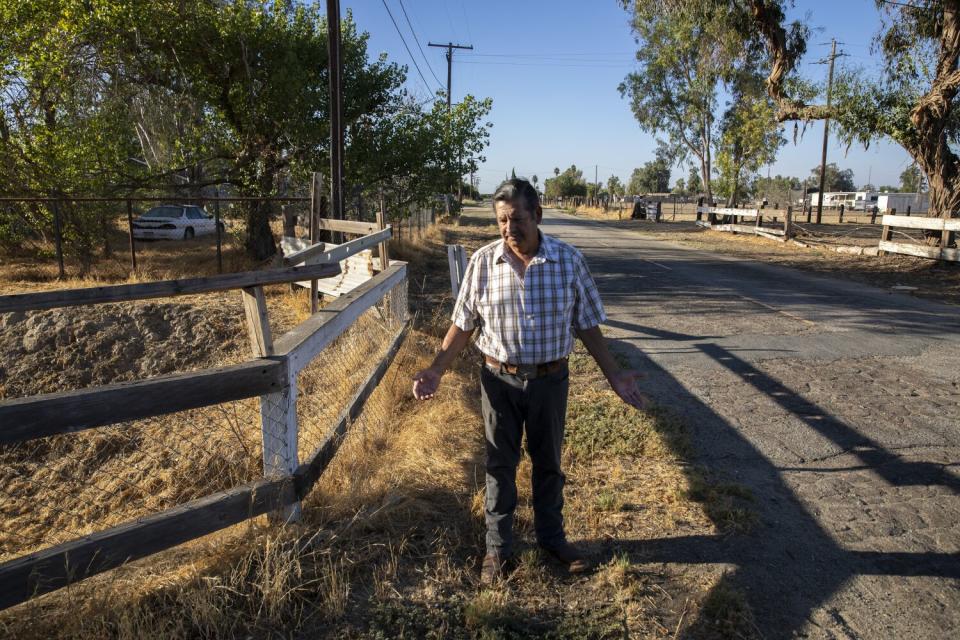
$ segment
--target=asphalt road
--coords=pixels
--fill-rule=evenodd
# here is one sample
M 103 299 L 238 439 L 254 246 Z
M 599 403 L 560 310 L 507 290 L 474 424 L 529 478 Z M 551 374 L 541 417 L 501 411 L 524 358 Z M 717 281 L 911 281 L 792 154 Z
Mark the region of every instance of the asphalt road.
M 632 551 L 645 561 L 733 566 L 729 580 L 745 592 L 766 638 L 960 638 L 960 309 L 850 282 L 692 249 L 548 210 L 542 229 L 582 249 L 601 290 L 609 317 L 605 330 L 615 348 L 649 376 L 643 386 L 658 401 L 686 419 L 699 462 L 721 476 L 733 479 L 751 489 L 760 523 L 748 534 L 634 541 Z

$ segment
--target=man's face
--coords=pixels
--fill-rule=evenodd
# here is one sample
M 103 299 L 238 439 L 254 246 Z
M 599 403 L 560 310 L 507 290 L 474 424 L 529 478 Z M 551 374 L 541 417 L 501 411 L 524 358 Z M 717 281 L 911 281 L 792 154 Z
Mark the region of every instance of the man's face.
M 516 254 L 530 255 L 538 245 L 538 236 L 537 227 L 542 217 L 542 211 L 539 206 L 535 212 L 527 212 L 519 202 L 497 201 L 495 207 L 497 222 L 501 236 L 509 248 Z

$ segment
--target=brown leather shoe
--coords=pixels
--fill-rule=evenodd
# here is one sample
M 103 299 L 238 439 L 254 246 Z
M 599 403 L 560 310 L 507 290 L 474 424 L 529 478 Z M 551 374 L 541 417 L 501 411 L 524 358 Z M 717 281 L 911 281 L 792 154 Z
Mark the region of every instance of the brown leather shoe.
M 573 545 L 568 542 L 555 546 L 542 546 L 544 550 L 562 564 L 566 566 L 569 572 L 573 574 L 577 574 L 586 572 L 590 570 L 592 566 L 588 559 Z
M 480 576 L 480 587 L 487 587 L 493 586 L 503 576 L 506 560 L 498 551 L 488 551 L 483 559 Z

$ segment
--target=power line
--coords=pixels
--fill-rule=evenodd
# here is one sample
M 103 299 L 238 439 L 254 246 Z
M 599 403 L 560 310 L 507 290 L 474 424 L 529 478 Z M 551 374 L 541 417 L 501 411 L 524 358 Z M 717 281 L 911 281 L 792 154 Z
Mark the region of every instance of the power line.
M 528 63 L 520 62 L 494 61 L 490 62 L 484 61 L 475 61 L 461 60 L 462 65 L 463 64 L 502 66 L 550 67 L 585 68 L 600 68 L 623 69 L 625 64 L 578 64 L 572 61 L 570 63 L 558 62 L 532 62 Z
M 463 54 L 469 57 L 499 57 L 522 58 L 563 57 L 598 57 L 621 56 L 634 56 L 636 52 L 582 52 L 578 53 L 564 52 L 556 53 L 538 53 L 534 54 L 522 53 L 481 53 Z
M 409 48 L 402 33 L 399 28 L 385 0 L 381 0 L 385 8 L 408 54 L 423 82 L 425 87 L 430 91 L 430 86 L 423 74 Z
M 405 18 L 412 34 L 419 50 L 430 72 L 433 76 L 440 87 L 443 84 L 433 70 L 428 60 L 423 51 L 420 43 L 404 5 L 403 0 L 398 0 Z

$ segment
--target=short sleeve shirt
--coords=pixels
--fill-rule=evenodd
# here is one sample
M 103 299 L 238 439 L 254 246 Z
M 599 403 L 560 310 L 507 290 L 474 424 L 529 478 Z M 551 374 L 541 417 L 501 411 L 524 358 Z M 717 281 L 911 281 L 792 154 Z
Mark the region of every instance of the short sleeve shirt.
M 595 282 L 580 251 L 568 244 L 540 232 L 540 246 L 537 254 L 524 270 L 520 261 L 504 244 L 502 239 L 481 248 L 470 259 L 452 315 L 452 322 L 462 330 L 469 331 L 478 328 L 477 347 L 485 354 L 500 361 L 512 364 L 540 364 L 566 357 L 572 351 L 575 330 L 595 327 L 605 321 L 606 317 Z

